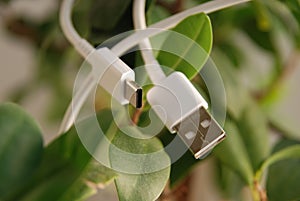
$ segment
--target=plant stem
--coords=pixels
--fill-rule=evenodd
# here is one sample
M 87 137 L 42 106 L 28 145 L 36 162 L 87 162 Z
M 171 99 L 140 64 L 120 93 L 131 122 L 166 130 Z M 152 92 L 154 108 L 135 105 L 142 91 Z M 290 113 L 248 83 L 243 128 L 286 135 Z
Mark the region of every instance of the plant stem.
M 261 201 L 268 201 L 267 195 L 265 190 L 258 181 L 254 181 L 254 185 L 256 190 L 258 193 L 260 200 Z
M 143 111 L 144 105 L 140 108 L 135 110 L 135 111 L 132 117 L 132 123 L 135 125 L 137 125 L 139 121 L 139 119 Z
M 254 180 L 253 185 L 251 188 L 252 196 L 254 201 L 268 201 L 267 195 L 265 189 L 263 188 L 258 180 Z

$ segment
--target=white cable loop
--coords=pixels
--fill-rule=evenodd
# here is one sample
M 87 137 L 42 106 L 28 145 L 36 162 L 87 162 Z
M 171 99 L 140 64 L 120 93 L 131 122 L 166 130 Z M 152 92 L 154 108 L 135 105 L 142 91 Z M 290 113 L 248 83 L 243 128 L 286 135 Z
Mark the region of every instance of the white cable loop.
M 130 36 L 124 39 L 114 46 L 111 50 L 115 55 L 120 56 L 126 52 L 129 49 L 140 43 L 142 41 L 153 36 L 173 27 L 185 18 L 191 15 L 203 12 L 207 14 L 229 7 L 239 4 L 247 2 L 252 0 L 215 0 L 200 5 L 187 10 L 172 16 L 166 19 L 154 24 L 150 26 L 144 30 L 140 30 L 136 32 Z M 67 37 L 80 53 L 86 58 L 88 54 L 94 50 L 93 46 L 88 47 L 88 45 L 82 45 L 86 48 L 77 47 L 80 40 L 84 40 L 77 33 L 72 25 L 71 20 L 71 15 L 72 5 L 75 0 L 64 0 L 61 9 L 60 18 L 63 30 Z M 82 86 L 75 95 L 78 99 L 72 101 L 68 108 L 67 112 L 66 112 L 58 134 L 64 133 L 69 130 L 77 115 L 84 102 L 88 96 L 90 91 L 86 89 L 92 89 L 94 82 L 92 82 L 88 79 L 93 79 L 93 75 L 89 75 Z M 73 105 L 73 114 L 71 109 Z

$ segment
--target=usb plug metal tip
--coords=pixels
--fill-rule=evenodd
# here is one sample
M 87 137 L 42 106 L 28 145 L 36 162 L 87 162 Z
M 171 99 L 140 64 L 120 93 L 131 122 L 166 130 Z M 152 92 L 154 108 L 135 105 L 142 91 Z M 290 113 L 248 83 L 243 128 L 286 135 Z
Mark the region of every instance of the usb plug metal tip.
M 130 103 L 131 104 L 136 108 L 141 108 L 142 106 L 142 93 L 143 93 L 142 89 L 137 83 L 133 81 L 128 81 L 127 79 L 126 84 L 125 93 L 125 97 Z
M 200 107 L 200 108 L 187 117 L 183 119 L 180 123 L 175 126 L 174 129 L 177 132 L 184 142 L 189 148 L 194 155 L 195 158 L 198 159 L 205 155 L 211 150 L 220 142 L 227 136 L 224 131 L 212 116 L 208 113 L 204 107 Z

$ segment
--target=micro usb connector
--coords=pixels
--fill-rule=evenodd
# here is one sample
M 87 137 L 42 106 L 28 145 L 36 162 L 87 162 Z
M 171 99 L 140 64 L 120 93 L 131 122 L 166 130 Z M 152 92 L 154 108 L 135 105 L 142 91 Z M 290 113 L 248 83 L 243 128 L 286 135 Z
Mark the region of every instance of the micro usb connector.
M 127 79 L 125 89 L 125 97 L 130 103 L 132 105 L 136 108 L 141 108 L 142 106 L 142 88 L 135 82 L 131 80 L 129 82 Z
M 221 126 L 216 121 L 207 111 L 208 105 L 204 99 L 187 78 L 185 75 L 179 72 L 174 72 L 152 88 L 147 94 L 147 98 L 150 104 L 161 120 L 163 121 L 170 132 L 178 134 L 191 151 L 197 160 L 206 154 L 220 142 L 225 138 L 225 133 Z
M 117 100 L 120 104 L 124 105 L 129 103 L 133 105 L 134 107 L 139 108 L 142 106 L 142 89 L 135 81 L 135 72 L 125 63 L 110 50 L 106 47 L 98 49 L 94 52 L 87 58 L 88 62 L 92 65 L 96 72 L 102 72 L 93 74 L 102 74 L 102 75 L 98 83 Z

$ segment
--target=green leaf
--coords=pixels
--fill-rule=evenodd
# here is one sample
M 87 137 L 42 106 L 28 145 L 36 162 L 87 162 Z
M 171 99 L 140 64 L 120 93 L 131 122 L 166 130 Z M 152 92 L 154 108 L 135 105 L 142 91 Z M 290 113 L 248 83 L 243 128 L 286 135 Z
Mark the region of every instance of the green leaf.
M 170 187 L 175 189 L 177 185 L 179 185 L 182 180 L 186 177 L 196 164 L 198 164 L 204 160 L 196 160 L 191 152 L 187 148 L 183 141 L 180 139 L 174 139 L 176 135 L 175 135 L 171 133 L 165 128 L 157 135 L 163 144 L 165 148 L 167 146 L 174 140 L 176 141 L 176 150 L 186 150 L 186 152 L 178 159 L 171 164 L 170 179 Z M 163 124 L 160 120 L 157 123 L 153 120 L 154 119 L 159 119 L 156 115 L 156 117 L 152 119 L 152 122 L 149 117 L 152 114 L 149 114 L 149 110 L 145 110 L 141 115 L 139 121 L 139 126 L 144 127 L 150 124 L 154 125 L 155 123 L 157 127 L 161 127 Z
M 260 31 L 256 25 L 254 20 L 249 20 L 248 23 L 247 21 L 243 27 L 243 29 L 251 39 L 261 47 L 265 49 L 265 50 L 274 51 L 275 51 L 274 42 L 273 44 L 271 32 L 262 32 L 261 29 Z
M 116 185 L 120 201 L 152 201 L 157 199 L 162 192 L 168 180 L 170 172 L 170 160 L 167 154 L 163 151 L 163 147 L 161 143 L 157 138 L 145 139 L 141 139 L 133 138 L 119 131 L 115 136 L 110 147 L 110 160 L 113 168 L 122 168 L 128 171 L 134 171 L 131 173 L 119 173 L 119 176 L 115 180 Z M 136 130 L 131 128 L 124 128 L 129 132 L 134 133 L 134 136 L 141 136 L 143 135 Z M 157 156 L 153 156 L 154 152 L 159 153 Z M 132 174 L 135 170 L 137 174 Z M 158 168 L 156 172 L 156 168 Z
M 300 127 L 299 121 L 300 115 L 300 107 L 297 106 L 300 100 L 299 82 L 300 76 L 300 68 L 299 64 L 295 66 L 295 70 L 283 81 L 277 84 L 274 88 L 274 93 L 280 94 L 280 97 L 275 100 L 270 100 L 267 105 L 264 105 L 264 108 L 272 125 L 281 131 L 282 135 L 286 137 L 291 139 L 300 140 L 300 131 L 299 133 Z M 295 55 L 295 59 L 299 57 L 298 55 Z
M 221 163 L 217 163 L 219 164 L 216 164 L 216 177 L 217 183 L 220 188 L 221 189 L 224 196 L 224 198 L 228 198 L 225 200 L 232 200 L 236 201 L 239 200 L 243 200 L 241 196 L 241 192 L 245 184 L 237 174 L 232 169 Z
M 13 193 L 16 188 L 27 183 L 27 182 L 32 176 L 40 162 L 43 149 L 42 135 L 40 130 L 34 120 L 17 105 L 10 103 L 6 103 L 1 105 L 0 106 L 0 179 L 0 200 L 10 194 Z
M 165 18 L 167 18 L 169 15 L 168 11 L 162 7 L 153 3 L 154 4 L 151 4 L 146 14 L 147 14 L 147 24 L 150 25 L 162 20 Z
M 112 182 L 114 178 L 118 176 L 116 172 L 102 165 L 98 162 L 94 160 L 92 160 L 87 166 L 84 171 L 84 172 L 80 178 L 74 183 L 69 191 L 59 200 L 63 201 L 68 200 L 77 201 L 81 200 L 83 201 L 90 197 L 91 196 L 97 193 L 97 189 L 101 189 L 105 187 Z
M 86 37 L 87 37 L 91 29 L 91 21 L 89 20 L 90 16 L 90 11 L 92 7 L 95 3 L 94 0 L 86 0 L 82 1 L 78 1 L 78 4 L 75 4 L 73 11 L 73 20 L 75 28 L 81 36 Z
M 297 44 L 299 50 L 300 42 L 300 38 L 299 34 L 300 35 L 299 31 L 300 23 L 300 1 L 298 0 L 282 0 L 287 6 L 291 11 L 294 16 L 295 20 L 297 20 L 298 24 L 298 31 L 295 33 L 296 37 L 296 39 L 295 37 Z
M 103 0 L 93 0 L 92 9 L 91 7 L 90 15 L 90 19 L 92 26 L 98 29 L 108 31 L 108 30 L 112 30 L 121 19 L 124 23 L 124 20 L 127 20 L 127 19 L 122 18 L 122 17 L 124 13 L 129 7 L 132 1 L 128 0 L 115 0 L 111 1 Z M 128 20 L 132 21 L 131 20 L 131 15 Z
M 245 56 L 241 50 L 231 41 L 225 41 L 218 46 L 223 53 L 228 57 L 235 67 L 240 67 L 242 63 L 245 59 Z
M 248 157 L 254 170 L 256 170 L 264 159 L 268 156 L 270 147 L 269 143 L 268 130 L 268 123 L 266 119 L 265 115 L 261 109 L 249 94 L 243 87 L 242 82 L 234 75 L 238 75 L 237 69 L 233 68 L 228 61 L 228 59 L 219 50 L 215 50 L 213 56 L 224 81 L 226 94 L 228 99 L 227 104 L 228 110 L 231 117 L 236 120 L 240 135 L 247 152 Z
M 201 160 L 196 160 L 192 153 L 191 154 L 190 150 L 187 150 L 177 161 L 173 163 L 171 167 L 170 180 L 170 187 L 173 188 L 174 188 L 181 183 L 195 166 L 196 165 L 203 161 Z M 173 135 L 170 133 L 168 133 L 168 135 Z M 186 146 L 184 143 L 182 146 Z
M 253 0 L 253 5 L 257 14 L 257 23 L 260 30 L 264 31 L 268 31 L 271 27 L 271 18 L 270 14 L 268 10 L 261 1 L 255 0 Z
M 102 187 L 114 180 L 112 179 L 118 175 L 115 172 L 94 161 L 81 142 L 74 127 L 70 131 L 62 135 L 54 141 L 45 149 L 41 164 L 31 180 L 26 181 L 26 185 L 21 188 L 16 190 L 14 194 L 9 197 L 8 201 L 20 200 L 21 201 L 51 201 L 56 200 L 60 201 L 71 200 L 82 200 L 96 193 L 96 188 L 102 186 Z M 106 114 L 106 111 L 102 111 L 102 115 Z
M 121 201 L 141 201 L 139 200 L 148 201 L 153 201 L 157 199 L 162 192 L 165 186 L 168 179 L 169 173 L 169 169 L 165 169 L 161 171 L 148 174 L 139 175 L 123 174 L 119 175 L 119 177 L 115 181 L 118 193 L 119 199 Z
M 212 57 L 217 66 L 222 78 L 224 82 L 226 94 L 227 102 L 227 107 L 228 111 L 233 118 L 234 116 L 234 119 L 239 119 L 244 109 L 248 103 L 249 99 L 249 95 L 246 90 L 242 87 L 241 83 L 238 79 L 236 75 L 238 74 L 237 70 L 229 60 L 223 52 L 216 48 L 215 48 L 213 52 L 212 53 Z
M 253 169 L 256 170 L 269 154 L 270 148 L 269 138 L 268 127 L 267 121 L 263 113 L 258 106 L 254 101 L 249 101 L 248 106 L 244 109 L 240 119 L 239 119 L 237 124 L 242 138 L 251 162 Z
M 257 180 L 260 180 L 262 175 L 265 170 L 275 163 L 286 159 L 290 159 L 294 158 L 299 159 L 300 157 L 300 145 L 291 145 L 293 146 L 288 146 L 286 149 L 286 146 L 282 147 L 267 159 L 264 162 L 256 173 L 256 176 L 255 176 Z M 275 147 L 281 146 L 281 144 L 285 143 L 285 141 L 283 141 L 280 143 Z
M 43 161 L 40 167 L 33 180 L 20 192 L 18 196 L 13 199 L 17 200 L 22 200 L 26 201 L 33 200 L 45 200 L 43 201 L 52 200 L 58 200 L 72 185 L 80 175 L 90 158 L 89 155 L 81 144 L 74 129 L 71 131 L 63 135 L 57 139 L 46 148 L 45 153 L 43 157 Z
M 212 47 L 212 29 L 209 17 L 202 13 L 188 17 L 181 22 L 171 30 L 179 34 L 174 34 L 170 33 L 168 37 L 161 47 L 162 51 L 160 51 L 157 57 L 158 60 L 161 65 L 170 68 L 169 72 L 172 70 L 180 71 L 184 73 L 190 80 L 198 73 L 205 63 L 208 57 Z M 202 48 L 198 49 L 199 45 Z M 186 61 L 188 59 L 189 63 Z M 173 54 L 176 53 L 177 55 Z
M 170 186 L 172 189 L 179 185 L 189 173 L 194 166 L 202 161 L 203 160 L 196 160 L 191 152 L 187 148 L 185 143 L 180 139 L 176 141 L 176 149 L 179 150 L 183 150 L 187 149 L 185 153 L 177 160 L 175 161 L 171 164 L 170 179 Z M 174 139 L 175 141 L 175 135 L 171 133 L 166 129 L 163 129 L 158 136 L 164 145 L 164 147 L 168 146 Z
M 280 22 L 287 32 L 290 38 L 293 39 L 298 46 L 299 48 L 299 41 L 300 43 L 299 37 L 300 25 L 300 21 L 299 16 L 300 18 L 300 13 L 299 8 L 300 10 L 300 4 L 299 0 L 286 0 L 282 2 L 280 1 L 273 1 L 275 2 L 271 3 L 268 1 L 263 1 L 270 10 L 272 14 L 273 21 L 278 20 L 276 21 Z
M 227 138 L 220 144 L 214 149 L 214 153 L 220 161 L 238 174 L 243 180 L 246 184 L 251 185 L 252 185 L 254 173 L 252 168 L 250 159 L 247 153 L 247 151 L 238 129 L 235 124 L 231 123 L 232 122 L 227 121 L 225 126 L 225 130 L 227 133 Z
M 263 172 L 269 167 L 267 182 L 267 193 L 270 201 L 296 200 L 300 200 L 299 184 L 300 186 L 300 174 L 299 170 L 300 162 L 300 148 L 299 141 L 297 145 L 285 146 L 281 146 L 281 145 L 287 141 L 281 141 L 276 147 L 280 146 L 281 148 L 280 150 L 276 152 L 269 158 L 265 161 L 261 167 L 261 169 L 257 172 L 256 177 L 259 180 Z

